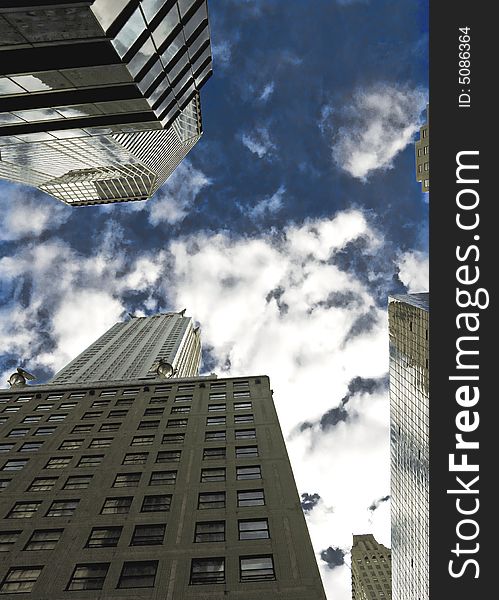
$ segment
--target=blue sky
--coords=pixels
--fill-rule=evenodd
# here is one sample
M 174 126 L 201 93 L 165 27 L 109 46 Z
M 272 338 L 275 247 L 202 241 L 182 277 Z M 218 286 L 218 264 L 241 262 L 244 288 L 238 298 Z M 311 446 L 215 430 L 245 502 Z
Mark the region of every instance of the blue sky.
M 389 546 L 389 483 L 386 301 L 388 294 L 427 289 L 428 199 L 414 179 L 414 142 L 428 98 L 428 17 L 427 2 L 371 0 L 211 0 L 209 7 L 215 72 L 202 91 L 204 136 L 155 197 L 144 203 L 72 208 L 32 189 L 0 181 L 0 330 L 4 351 L 0 364 L 2 380 L 21 363 L 43 381 L 129 311 L 140 315 L 183 308 L 201 324 L 204 347 L 204 371 L 226 375 L 269 374 L 300 493 L 307 494 L 307 519 L 327 593 L 336 600 L 350 598 L 349 549 L 352 533 L 372 532 Z

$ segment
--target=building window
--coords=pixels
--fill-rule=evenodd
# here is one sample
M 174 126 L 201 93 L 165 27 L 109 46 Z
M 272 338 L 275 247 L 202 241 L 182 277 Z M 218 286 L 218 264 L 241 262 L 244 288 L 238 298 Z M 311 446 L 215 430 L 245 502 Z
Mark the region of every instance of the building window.
M 225 541 L 225 521 L 215 521 L 211 522 L 197 522 L 195 528 L 195 533 L 194 542 L 198 543 L 207 542 L 212 542 Z
M 109 404 L 110 400 L 97 400 L 92 403 L 91 408 L 106 408 Z
M 210 393 L 209 398 L 210 401 L 216 401 L 225 400 L 226 398 L 226 392 L 219 392 L 215 393 Z
M 220 492 L 212 492 L 200 493 L 198 497 L 198 509 L 202 510 L 207 509 L 225 508 L 226 502 L 226 495 L 224 491 Z
M 64 457 L 58 457 L 50 458 L 46 464 L 44 468 L 47 469 L 56 469 L 63 468 L 67 467 L 70 463 L 73 457 L 71 456 Z
M 178 391 L 189 391 L 194 390 L 195 386 L 195 384 L 193 383 L 189 383 L 187 384 L 179 384 L 178 387 Z
M 7 488 L 9 484 L 11 481 L 11 479 L 0 479 L 0 491 Z
M 35 530 L 24 548 L 25 551 L 51 550 L 55 548 L 64 530 L 62 529 L 48 529 L 46 530 Z
M 181 433 L 177 433 L 179 434 L 164 434 L 162 438 L 162 444 L 178 443 L 182 444 L 183 443 L 185 438 L 185 434 Z
M 275 574 L 274 570 L 273 559 L 271 555 L 267 555 L 263 556 L 254 556 L 240 557 L 240 578 L 241 582 L 245 582 L 269 580 L 275 580 Z
M 150 421 L 146 420 L 140 422 L 137 428 L 138 430 L 149 429 L 157 429 L 159 426 L 160 421 L 158 420 L 152 420 Z
M 83 414 L 82 419 L 96 419 L 102 416 L 103 412 L 101 411 L 90 411 Z
M 56 430 L 56 427 L 50 426 L 46 426 L 48 427 L 40 427 L 36 430 L 34 434 L 35 436 L 42 435 L 49 435 L 53 434 Z
M 145 410 L 144 415 L 145 416 L 162 415 L 164 411 L 164 407 L 157 407 L 153 408 L 149 408 Z
M 105 448 L 110 447 L 113 441 L 113 438 L 94 438 L 89 445 L 89 448 Z
M 166 525 L 162 524 L 151 525 L 136 525 L 130 544 L 130 546 L 159 545 L 163 543 L 166 527 Z
M 147 461 L 149 455 L 146 451 L 145 453 L 132 453 L 126 454 L 123 460 L 123 465 L 145 464 Z
M 0 531 L 0 552 L 8 552 L 12 550 L 12 546 L 18 541 L 19 535 L 23 532 L 20 530 L 14 530 L 10 531 Z
M 133 396 L 139 393 L 139 388 L 131 388 L 127 389 L 124 389 L 122 393 L 122 395 L 123 395 Z
M 62 489 L 68 490 L 79 489 L 87 489 L 91 482 L 93 475 L 85 475 L 81 476 L 72 476 L 68 477 Z
M 244 390 L 242 391 L 234 391 L 233 394 L 234 399 L 245 398 L 249 398 L 250 396 L 250 391 L 248 390 Z
M 15 428 L 17 429 L 12 429 L 7 436 L 8 437 L 22 437 L 26 436 L 29 432 L 29 428 Z
M 121 589 L 140 588 L 152 588 L 154 585 L 157 569 L 158 561 L 128 561 L 124 563 L 117 587 Z
M 249 386 L 249 381 L 247 380 L 243 380 L 241 381 L 234 381 L 233 384 L 233 388 L 236 389 L 247 389 Z
M 257 520 L 239 520 L 238 523 L 239 540 L 267 539 L 270 538 L 268 523 L 268 519 L 261 519 Z
M 155 463 L 174 462 L 179 462 L 181 457 L 181 450 L 172 450 L 168 451 L 158 451 Z
M 45 516 L 50 517 L 55 517 L 72 516 L 76 510 L 80 500 L 75 500 L 61 500 L 53 501 L 50 507 Z
M 172 497 L 171 495 L 150 495 L 144 497 L 143 503 L 141 508 L 141 512 L 168 512 L 170 509 Z
M 225 441 L 226 439 L 226 432 L 221 430 L 219 431 L 209 431 L 205 432 L 205 441 Z
M 41 504 L 41 500 L 37 502 L 17 502 L 10 511 L 6 517 L 10 519 L 15 519 L 30 518 L 34 516 L 38 509 Z
M 77 404 L 74 402 L 68 402 L 66 403 L 61 403 L 60 407 L 59 405 L 59 410 L 70 410 L 76 407 Z
M 234 410 L 250 410 L 252 409 L 252 405 L 251 401 L 249 402 L 235 402 L 234 405 Z
M 34 492 L 47 491 L 53 489 L 59 477 L 53 477 L 45 478 L 39 477 L 34 479 L 27 491 Z
M 242 480 L 261 479 L 261 466 L 249 466 L 247 467 L 236 467 L 236 480 Z
M 209 404 L 208 407 L 208 411 L 211 412 L 217 412 L 226 411 L 226 404 Z
M 190 585 L 225 583 L 225 558 L 197 558 L 192 560 L 191 564 Z
M 191 402 L 193 397 L 192 395 L 178 395 L 180 396 L 176 396 L 174 400 L 175 403 L 184 402 Z
M 0 444 L 0 453 L 6 453 L 13 449 L 15 445 L 14 443 L 2 443 L 4 444 Z
M 30 416 L 26 416 L 23 420 L 22 423 L 37 423 L 41 421 L 42 417 L 43 416 L 33 415 L 28 415 Z
M 99 431 L 105 431 L 109 432 L 114 431 L 118 431 L 121 425 L 122 424 L 117 422 L 115 423 L 103 423 L 99 429 Z
M 59 422 L 64 421 L 65 417 L 66 419 L 67 414 L 53 414 L 49 416 L 47 420 L 49 422 Z
M 86 433 L 90 432 L 94 426 L 93 424 L 85 424 L 83 425 L 77 425 L 72 429 L 71 433 L 75 434 Z
M 254 418 L 253 414 L 245 414 L 241 415 L 235 415 L 234 418 L 234 422 L 235 424 L 242 423 L 250 423 L 254 422 Z
M 35 409 L 37 411 L 42 411 L 49 410 L 53 409 L 54 405 L 53 403 L 51 404 L 42 404 L 38 405 Z
M 106 499 L 101 510 L 101 514 L 128 514 L 132 503 L 133 497 L 111 497 Z
M 216 389 L 218 390 L 227 388 L 226 387 L 226 382 L 214 382 L 210 384 L 210 389 Z
M 71 440 L 64 440 L 61 444 L 58 449 L 61 450 L 71 450 L 80 448 L 83 444 L 84 440 L 82 439 L 75 439 Z
M 255 444 L 255 446 L 246 446 L 236 447 L 235 451 L 236 453 L 236 458 L 242 458 L 240 459 L 258 457 L 258 448 Z
M 173 407 L 171 410 L 171 414 L 186 414 L 190 413 L 190 406 L 179 406 L 177 407 Z
M 141 473 L 125 473 L 123 474 L 117 474 L 114 481 L 112 487 L 116 488 L 123 487 L 138 487 L 141 476 Z
M 6 461 L 2 468 L 2 471 L 16 471 L 20 470 L 28 463 L 28 459 L 18 459 L 14 460 L 15 459 Z
M 177 471 L 157 471 L 151 473 L 150 482 L 149 480 L 149 485 L 158 485 L 175 484 L 177 473 Z
M 226 457 L 226 448 L 224 447 L 220 447 L 218 448 L 204 448 L 203 451 L 203 460 L 214 459 L 225 459 Z
M 134 436 L 132 439 L 131 446 L 138 446 L 149 445 L 153 444 L 155 436 L 154 435 L 150 435 L 148 436 Z
M 152 404 L 163 404 L 167 402 L 168 398 L 167 396 L 165 397 L 152 397 L 149 403 Z
M 111 410 L 109 413 L 108 417 L 111 418 L 119 418 L 124 417 L 127 415 L 128 411 L 126 410 Z
M 201 482 L 218 482 L 226 480 L 226 468 L 208 468 L 201 470 Z
M 17 406 L 8 406 L 2 411 L 5 413 L 14 413 L 20 410 L 21 407 Z
M 26 567 L 14 567 L 10 568 L 0 586 L 0 593 L 24 593 L 31 592 L 44 566 L 28 566 Z
M 117 390 L 104 390 L 100 393 L 100 397 L 112 397 L 116 396 Z
M 33 398 L 33 396 L 19 396 L 16 400 L 16 402 L 23 403 L 25 403 L 31 401 Z M 10 398 L 6 399 L 9 400 Z
M 226 424 L 226 417 L 224 416 L 219 416 L 215 417 L 207 417 L 206 424 L 208 426 L 218 425 L 222 425 L 225 426 Z
M 93 563 L 89 564 L 77 564 L 74 570 L 70 580 L 67 586 L 67 590 L 98 590 L 102 589 L 110 564 L 111 563 Z
M 123 527 L 117 526 L 115 527 L 97 527 L 93 528 L 87 541 L 86 547 L 89 548 L 116 547 L 120 538 Z
M 187 427 L 188 419 L 184 418 L 186 419 L 171 419 L 167 421 L 167 427 L 170 428 L 183 428 Z
M 239 490 L 237 493 L 237 506 L 240 507 L 257 506 L 261 506 L 265 505 L 264 492 L 262 488 L 258 490 Z
M 76 466 L 80 468 L 92 467 L 100 465 L 105 455 L 88 455 L 86 456 L 82 456 Z
M 256 430 L 254 429 L 245 429 L 243 430 L 236 430 L 235 433 L 235 438 L 236 440 L 245 439 L 256 439 Z

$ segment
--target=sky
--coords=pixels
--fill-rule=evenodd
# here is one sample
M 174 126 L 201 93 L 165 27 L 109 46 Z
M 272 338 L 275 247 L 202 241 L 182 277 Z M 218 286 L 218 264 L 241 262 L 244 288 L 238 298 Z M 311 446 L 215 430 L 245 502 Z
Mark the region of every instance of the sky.
M 350 600 L 350 553 L 352 534 L 373 533 L 378 541 L 390 547 L 389 429 L 387 295 L 428 290 L 428 197 L 415 180 L 413 143 L 424 120 L 428 93 L 428 9 L 426 0 L 212 0 L 209 4 L 214 74 L 202 90 L 203 137 L 154 198 L 144 202 L 73 208 L 31 188 L 0 181 L 0 387 L 6 387 L 7 376 L 21 364 L 43 382 L 130 311 L 138 316 L 185 308 L 201 327 L 203 346 L 202 374 L 215 372 L 220 376 L 270 375 L 276 405 L 328 599 Z

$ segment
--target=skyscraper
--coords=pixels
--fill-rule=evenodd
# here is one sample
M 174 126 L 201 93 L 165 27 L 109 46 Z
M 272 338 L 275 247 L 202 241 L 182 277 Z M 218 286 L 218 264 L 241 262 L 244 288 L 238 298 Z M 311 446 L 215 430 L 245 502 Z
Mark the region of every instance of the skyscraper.
M 132 317 L 129 321 L 117 323 L 52 378 L 51 383 L 82 383 L 102 381 L 116 381 L 134 379 L 155 379 L 158 375 L 157 370 L 160 360 L 171 365 L 175 377 L 194 377 L 198 375 L 201 356 L 201 346 L 199 328 L 193 326 L 192 318 L 183 316 L 183 313 L 168 313 L 145 317 Z
M 0 592 L 4 598 L 64 598 L 120 599 L 211 600 L 326 600 L 278 420 L 267 376 L 219 379 L 215 376 L 202 377 L 142 378 L 155 354 L 144 340 L 140 351 L 146 358 L 138 372 L 111 371 L 124 379 L 84 381 L 85 371 L 78 370 L 64 383 L 22 386 L 0 391 Z M 138 332 L 150 323 L 149 340 L 164 326 L 157 348 L 170 340 L 168 327 L 186 323 L 184 317 L 155 320 L 133 319 L 106 339 L 106 335 L 83 354 L 90 370 L 100 376 L 94 357 L 109 347 L 111 356 L 123 361 L 112 340 L 126 347 L 131 338 L 125 332 Z
M 429 293 L 392 296 L 388 305 L 390 349 L 390 409 L 391 463 L 392 587 L 393 600 L 429 600 L 429 592 L 429 381 Z
M 71 205 L 86 205 L 148 198 L 159 188 L 198 140 L 202 132 L 199 91 L 211 74 L 211 48 L 206 0 L 107 0 L 31 2 L 7 0 L 0 9 L 0 177 L 33 186 Z
M 351 556 L 352 574 L 352 600 L 391 600 L 391 553 L 390 549 L 377 542 L 372 534 L 353 535 L 353 543 Z
M 421 183 L 423 193 L 424 192 L 429 192 L 430 179 L 429 168 L 429 107 L 428 105 L 426 110 L 427 114 L 426 123 L 420 127 L 420 139 L 415 144 L 416 180 Z

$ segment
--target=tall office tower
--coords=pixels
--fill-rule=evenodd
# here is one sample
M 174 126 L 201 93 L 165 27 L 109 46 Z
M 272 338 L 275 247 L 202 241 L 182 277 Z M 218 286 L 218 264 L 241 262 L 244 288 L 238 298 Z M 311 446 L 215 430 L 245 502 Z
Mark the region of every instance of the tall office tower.
M 2 598 L 129 600 L 326 600 L 274 406 L 267 376 L 223 379 L 210 377 L 57 384 L 16 387 L 0 392 L 0 488 L 0 594 Z
M 352 582 L 352 600 L 391 600 L 391 550 L 378 542 L 371 533 L 361 535 L 354 535 L 351 556 Z
M 429 107 L 428 105 L 426 110 L 427 114 L 426 122 L 420 129 L 420 139 L 415 144 L 416 177 L 416 180 L 421 183 L 423 193 L 424 192 L 429 192 L 429 111 Z
M 211 74 L 211 50 L 206 0 L 48 0 L 44 1 L 4 0 L 0 8 L 0 177 L 33 186 L 71 205 L 86 205 L 149 198 L 168 177 L 198 140 L 202 132 L 199 91 Z
M 391 463 L 392 590 L 393 600 L 429 600 L 429 592 L 429 381 L 429 293 L 392 296 L 389 300 L 388 308 L 390 349 L 390 409 Z
M 183 312 L 160 314 L 148 317 L 133 317 L 126 322 L 118 322 L 89 347 L 54 376 L 50 383 L 82 383 L 102 381 L 115 381 L 133 379 L 152 379 L 158 376 L 157 369 L 161 361 L 171 365 L 174 377 L 193 377 L 198 376 L 201 356 L 201 346 L 199 328 L 194 326 L 191 317 L 184 317 Z

